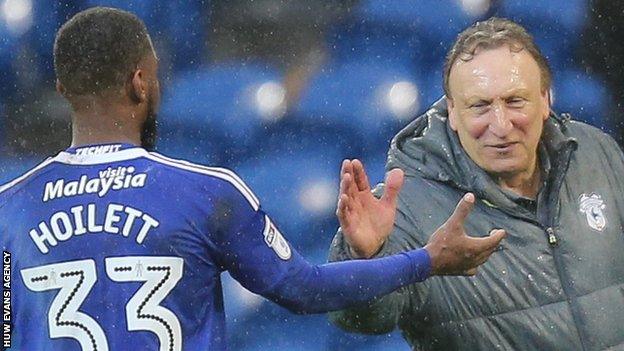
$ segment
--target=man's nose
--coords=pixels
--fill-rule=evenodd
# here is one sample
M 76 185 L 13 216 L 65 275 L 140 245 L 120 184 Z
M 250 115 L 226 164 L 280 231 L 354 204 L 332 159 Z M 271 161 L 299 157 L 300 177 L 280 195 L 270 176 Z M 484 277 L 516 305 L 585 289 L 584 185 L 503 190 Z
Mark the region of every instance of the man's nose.
M 513 129 L 513 124 L 511 120 L 509 112 L 505 106 L 501 106 L 501 104 L 495 104 L 493 110 L 492 118 L 489 125 L 489 130 L 498 137 L 504 137 L 508 135 Z

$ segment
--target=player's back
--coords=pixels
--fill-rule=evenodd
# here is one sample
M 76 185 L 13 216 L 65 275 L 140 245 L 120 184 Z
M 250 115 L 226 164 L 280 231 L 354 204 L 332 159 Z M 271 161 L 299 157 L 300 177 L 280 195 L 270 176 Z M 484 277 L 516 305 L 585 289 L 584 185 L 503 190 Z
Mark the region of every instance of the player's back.
M 239 217 L 238 208 L 258 206 L 255 198 L 235 175 L 224 169 L 203 168 L 169 159 L 129 145 L 105 145 L 70 150 L 48 160 L 24 176 L 0 189 L 0 229 L 4 248 L 12 253 L 13 263 L 14 344 L 25 350 L 165 350 L 225 348 L 223 306 L 219 274 L 222 270 L 217 242 L 228 226 L 247 220 Z

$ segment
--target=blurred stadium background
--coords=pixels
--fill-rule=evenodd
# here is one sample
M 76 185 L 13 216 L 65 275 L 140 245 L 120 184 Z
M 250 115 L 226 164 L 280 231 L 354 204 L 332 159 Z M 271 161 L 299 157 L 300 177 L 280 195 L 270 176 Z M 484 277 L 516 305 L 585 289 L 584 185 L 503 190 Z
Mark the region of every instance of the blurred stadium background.
M 621 113 L 622 70 L 621 9 L 614 11 L 608 1 L 569 0 L 389 0 L 295 1 L 263 0 L 249 1 L 89 0 L 0 0 L 0 184 L 5 183 L 50 155 L 68 146 L 70 140 L 69 107 L 54 91 L 52 49 L 55 32 L 72 14 L 94 5 L 113 6 L 132 11 L 144 20 L 155 42 L 161 61 L 162 96 L 158 150 L 172 156 L 232 168 L 252 187 L 295 247 L 316 263 L 325 262 L 328 247 L 337 225 L 333 215 L 337 190 L 340 160 L 355 157 L 364 160 L 374 183 L 383 179 L 385 156 L 391 137 L 405 124 L 442 95 L 442 66 L 445 54 L 458 32 L 473 22 L 493 15 L 511 18 L 527 26 L 548 58 L 554 72 L 554 108 L 606 130 L 621 141 L 623 124 L 615 118 Z M 228 276 L 224 278 L 229 342 L 232 350 L 408 350 L 398 333 L 369 337 L 345 334 L 329 324 L 325 316 L 299 317 L 244 290 Z

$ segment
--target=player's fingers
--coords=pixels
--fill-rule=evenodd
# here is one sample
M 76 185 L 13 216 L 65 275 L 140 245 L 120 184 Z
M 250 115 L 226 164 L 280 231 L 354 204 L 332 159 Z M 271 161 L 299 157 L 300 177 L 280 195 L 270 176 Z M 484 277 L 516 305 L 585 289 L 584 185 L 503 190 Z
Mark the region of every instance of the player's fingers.
M 347 195 L 342 194 L 339 198 L 336 214 L 338 218 L 341 225 L 342 226 L 347 226 L 351 223 L 349 204 L 349 199 Z
M 341 180 L 341 195 L 344 194 L 350 197 L 351 198 L 355 198 L 357 194 L 357 190 L 353 180 L 353 175 L 349 173 L 345 173 Z
M 346 173 L 347 167 L 350 163 L 350 160 L 346 159 L 344 159 L 341 164 L 341 168 L 340 175 L 341 177 Z
M 353 170 L 355 181 L 359 191 L 370 191 L 370 186 L 369 181 L 362 162 L 355 158 L 352 162 Z
M 452 215 L 447 219 L 447 224 L 457 227 L 463 226 L 463 223 L 471 211 L 474 206 L 475 198 L 474 194 L 470 193 L 466 193 L 458 203 Z
M 488 260 L 495 250 L 496 249 L 492 249 L 481 253 L 475 257 L 474 264 L 475 267 L 481 266 L 483 264 Z
M 482 252 L 492 251 L 496 249 L 500 243 L 506 236 L 506 231 L 501 229 L 496 229 L 491 231 L 489 236 L 485 237 L 474 238 L 470 238 L 473 244 L 475 249 L 475 253 L 478 255 Z
M 385 183 L 386 185 L 384 194 L 382 197 L 382 201 L 384 201 L 395 208 L 399 192 L 403 184 L 404 178 L 404 172 L 400 169 L 396 168 L 389 171 L 386 175 Z
M 343 187 L 343 182 L 342 182 L 346 175 L 350 175 L 351 180 L 353 176 L 352 169 L 353 168 L 350 160 L 346 159 L 345 159 L 342 164 L 341 168 L 340 179 L 340 192 L 341 194 L 346 192 L 346 188 Z
M 344 214 L 345 210 L 345 201 L 346 195 L 342 194 L 339 194 L 336 208 L 335 215 L 340 219 L 343 214 Z
M 492 237 L 497 237 L 493 244 L 487 243 L 485 247 L 478 248 L 475 254 L 475 266 L 479 266 L 487 261 L 492 254 L 496 251 L 500 242 L 498 240 L 498 236 L 504 237 L 504 230 L 494 230 L 490 233 Z M 488 239 L 490 238 L 474 238 L 478 240 Z
M 347 189 L 347 185 L 348 181 L 345 178 L 349 176 L 348 173 L 342 173 L 342 169 L 341 171 L 340 181 L 339 190 L 339 195 L 344 194 L 345 194 Z
M 349 174 L 345 174 L 345 194 L 349 196 L 350 200 L 350 203 L 353 205 L 357 204 L 358 196 L 358 189 L 353 178 L 353 175 L 348 173 Z
M 346 159 L 343 163 L 344 167 L 344 174 L 351 174 L 353 177 L 353 164 L 351 160 Z

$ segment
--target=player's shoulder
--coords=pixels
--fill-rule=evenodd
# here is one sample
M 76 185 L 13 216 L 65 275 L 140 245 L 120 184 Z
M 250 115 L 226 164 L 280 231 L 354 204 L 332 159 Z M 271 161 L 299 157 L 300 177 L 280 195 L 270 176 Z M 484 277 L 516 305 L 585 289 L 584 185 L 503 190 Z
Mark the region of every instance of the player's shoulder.
M 181 159 L 171 158 L 155 152 L 149 152 L 144 156 L 148 159 L 173 172 L 189 177 L 193 184 L 198 186 L 213 185 L 220 185 L 223 190 L 242 195 L 251 205 L 256 211 L 259 207 L 259 200 L 246 183 L 233 171 L 227 168 L 202 165 Z
M 36 179 L 42 174 L 54 163 L 55 159 L 51 157 L 46 159 L 39 164 L 23 174 L 22 175 L 3 185 L 0 185 L 0 207 L 2 207 L 7 200 L 22 189 L 26 187 L 30 183 Z

